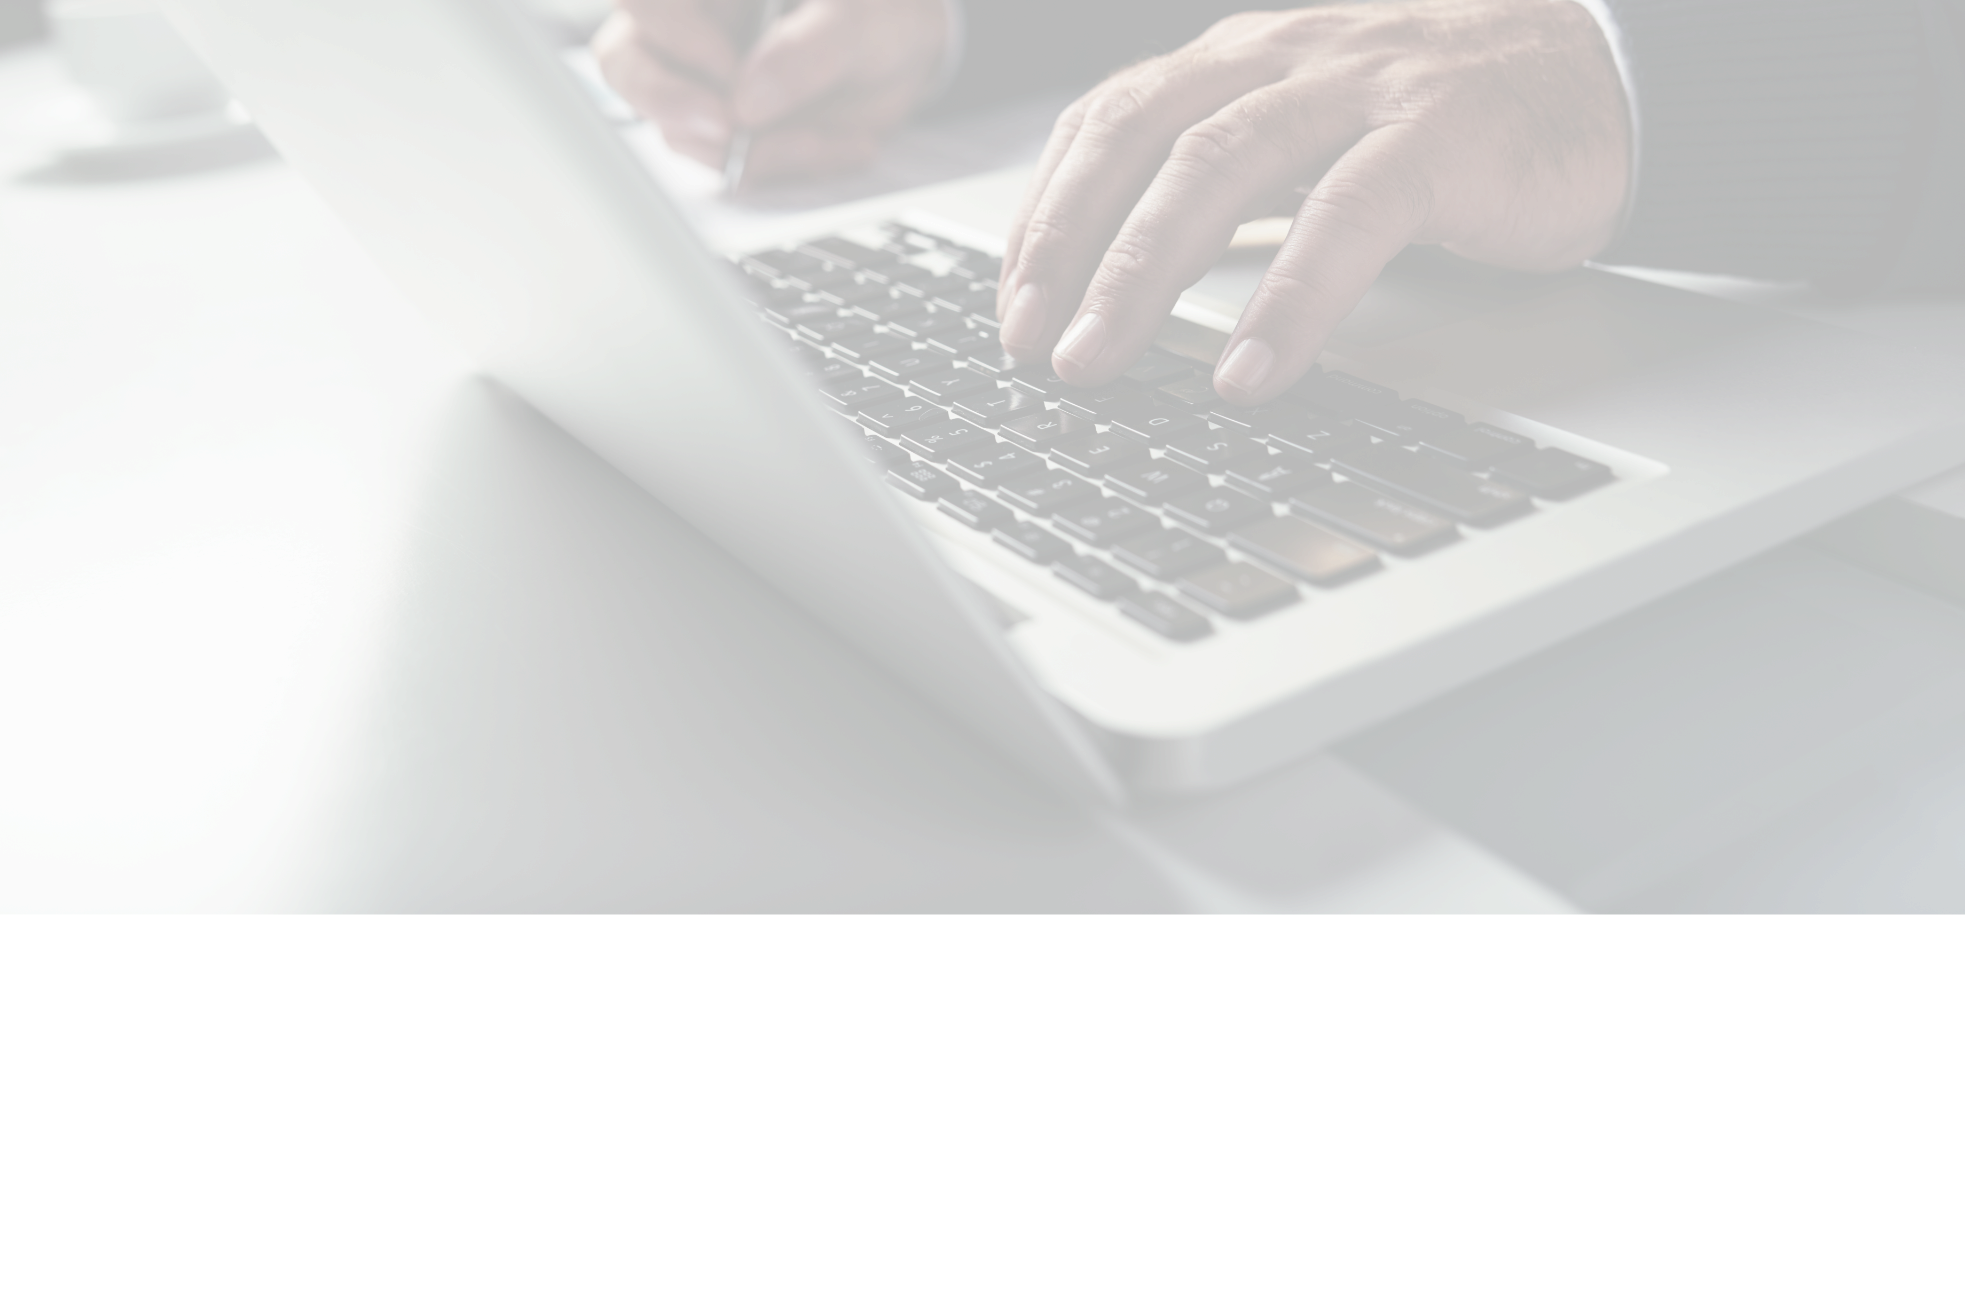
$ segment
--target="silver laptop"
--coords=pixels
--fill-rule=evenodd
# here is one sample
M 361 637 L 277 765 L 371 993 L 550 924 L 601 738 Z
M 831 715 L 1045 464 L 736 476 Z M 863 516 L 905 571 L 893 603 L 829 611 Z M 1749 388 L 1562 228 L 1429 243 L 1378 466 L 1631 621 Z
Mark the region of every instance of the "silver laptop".
M 1255 775 L 1965 460 L 1965 393 L 1946 366 L 1863 336 L 1588 270 L 1549 279 L 1492 274 L 1418 252 L 1394 265 L 1306 381 L 1260 412 L 1221 405 L 1206 383 L 1230 319 L 1191 299 L 1120 384 L 1084 390 L 1002 355 L 992 331 L 1000 235 L 913 213 L 733 260 L 707 250 L 533 25 L 506 0 L 168 0 L 173 16 L 263 127 L 409 295 L 485 369 L 963 723 L 1057 789 L 1104 800 L 1221 788 Z

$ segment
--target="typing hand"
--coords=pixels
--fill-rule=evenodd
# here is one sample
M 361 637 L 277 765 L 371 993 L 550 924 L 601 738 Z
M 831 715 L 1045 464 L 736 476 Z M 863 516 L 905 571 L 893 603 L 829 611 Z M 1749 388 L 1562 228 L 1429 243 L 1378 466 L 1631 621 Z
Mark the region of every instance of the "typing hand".
M 744 174 L 749 180 L 779 180 L 850 169 L 867 163 L 882 138 L 905 119 L 931 88 L 941 68 L 949 32 L 946 0 L 808 0 L 794 6 L 752 46 L 760 0 L 620 0 L 620 7 L 595 38 L 595 53 L 606 78 L 625 99 L 658 124 L 671 147 L 714 167 L 722 165 L 733 132 L 741 128 L 755 133 Z
M 1000 297 L 1002 343 L 1020 357 L 1055 348 L 1054 367 L 1068 381 L 1108 382 L 1137 357 L 1177 299 L 1222 254 L 1236 226 L 1290 201 L 1297 219 L 1228 343 L 1214 379 L 1219 394 L 1237 403 L 1263 404 L 1301 375 L 1386 263 L 1408 243 L 1435 243 L 1476 260 L 1528 271 L 1571 266 L 1599 251 L 1613 236 L 1628 187 L 1631 133 L 1625 99 L 1607 42 L 1590 14 L 1569 0 L 1432 0 L 1426 3 L 1345 5 L 1231 17 L 1188 46 L 1117 74 L 1073 105 L 1058 120 L 1010 236 Z

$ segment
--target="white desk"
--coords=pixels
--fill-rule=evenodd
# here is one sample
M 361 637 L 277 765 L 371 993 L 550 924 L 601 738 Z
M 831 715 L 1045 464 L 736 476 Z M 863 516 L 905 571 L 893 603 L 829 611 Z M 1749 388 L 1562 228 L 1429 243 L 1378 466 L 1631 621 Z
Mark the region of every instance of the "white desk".
M 0 141 L 0 513 L 0 905 L 86 907 L 742 908 L 1560 908 L 1546 883 L 1588 904 L 1956 903 L 1965 878 L 1941 878 L 1965 831 L 1965 749 L 1951 671 L 1965 667 L 1965 612 L 1802 547 L 1790 548 L 1236 795 L 1133 822 L 1072 813 L 1034 792 L 574 442 L 483 385 L 397 300 L 299 183 L 277 163 L 111 186 L 19 174 L 26 147 Z M 1749 652 L 1815 617 L 1847 639 L 1770 687 Z M 0 56 L 0 124 L 46 93 L 53 70 L 35 53 Z M 1632 770 L 1667 737 L 1728 768 Z M 1886 839 L 1901 877 L 1883 892 L 1850 874 Z M 1792 846 L 1814 861 L 1799 877 L 1777 877 Z M 1786 768 L 1773 783 L 1748 779 L 1770 760 Z

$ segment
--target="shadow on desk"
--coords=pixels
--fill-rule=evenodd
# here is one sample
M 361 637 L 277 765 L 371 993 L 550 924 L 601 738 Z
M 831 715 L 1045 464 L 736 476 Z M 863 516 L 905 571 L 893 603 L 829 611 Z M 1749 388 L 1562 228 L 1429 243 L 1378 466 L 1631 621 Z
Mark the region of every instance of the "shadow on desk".
M 1175 899 L 1099 828 L 956 735 L 923 704 L 572 439 L 491 384 L 462 387 L 445 418 L 388 645 L 324 854 L 332 868 L 362 874 L 331 881 L 349 906 L 409 909 L 1166 908 Z

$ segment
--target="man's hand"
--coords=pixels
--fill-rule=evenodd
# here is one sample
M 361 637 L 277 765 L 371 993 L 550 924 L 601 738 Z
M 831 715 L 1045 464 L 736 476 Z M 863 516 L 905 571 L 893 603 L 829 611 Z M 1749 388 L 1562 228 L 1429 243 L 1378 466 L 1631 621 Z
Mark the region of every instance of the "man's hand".
M 1117 74 L 1066 110 L 1055 127 L 1010 236 L 1000 297 L 1003 342 L 1014 354 L 1033 357 L 1053 348 L 1059 375 L 1087 385 L 1109 381 L 1138 357 L 1182 292 L 1214 264 L 1240 222 L 1269 213 L 1307 187 L 1288 236 L 1232 336 L 1215 374 L 1215 388 L 1234 403 L 1263 404 L 1301 375 L 1390 258 L 1410 243 L 1436 243 L 1472 259 L 1523 270 L 1552 270 L 1579 263 L 1609 243 L 1624 205 L 1630 168 L 1630 114 L 1607 42 L 1592 16 L 1570 0 L 1430 0 L 1237 15 L 1182 49 Z
M 759 0 L 620 0 L 620 8 L 595 38 L 595 53 L 606 78 L 627 101 L 658 124 L 673 149 L 720 168 L 735 129 L 755 132 L 746 168 L 747 179 L 778 180 L 849 169 L 869 160 L 881 139 L 916 108 L 939 74 L 950 32 L 946 0 L 806 0 L 792 8 L 751 48 L 761 7 Z

